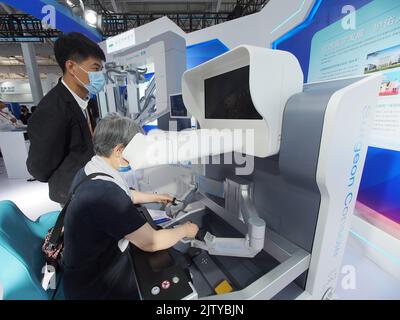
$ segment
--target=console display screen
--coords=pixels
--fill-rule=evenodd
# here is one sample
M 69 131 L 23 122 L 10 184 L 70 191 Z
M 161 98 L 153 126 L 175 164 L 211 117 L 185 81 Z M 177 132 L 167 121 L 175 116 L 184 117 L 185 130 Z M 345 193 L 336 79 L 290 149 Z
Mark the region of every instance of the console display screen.
M 170 98 L 170 102 L 171 110 L 170 114 L 171 118 L 177 117 L 178 118 L 184 118 L 188 117 L 188 113 L 186 108 L 184 104 L 182 94 L 177 94 L 175 95 L 171 95 Z
M 251 98 L 249 84 L 249 66 L 248 66 L 213 77 L 205 80 L 205 119 L 232 119 L 255 120 L 262 120 L 261 116 L 257 111 L 254 106 Z

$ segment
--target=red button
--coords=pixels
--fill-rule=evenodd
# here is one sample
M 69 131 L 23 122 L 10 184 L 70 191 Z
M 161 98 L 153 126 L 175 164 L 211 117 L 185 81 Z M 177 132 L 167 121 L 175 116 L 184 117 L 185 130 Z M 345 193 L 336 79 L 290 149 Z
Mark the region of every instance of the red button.
M 170 286 L 170 282 L 167 280 L 166 280 L 162 282 L 161 287 L 164 289 L 168 289 Z

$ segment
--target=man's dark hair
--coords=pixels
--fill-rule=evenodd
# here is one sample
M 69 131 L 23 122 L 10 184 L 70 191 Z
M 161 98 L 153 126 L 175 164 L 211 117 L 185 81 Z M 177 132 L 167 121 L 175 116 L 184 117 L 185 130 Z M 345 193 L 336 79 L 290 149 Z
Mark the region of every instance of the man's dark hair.
M 105 57 L 104 53 L 97 43 L 94 42 L 82 34 L 75 32 L 71 32 L 73 33 L 64 34 L 59 37 L 56 41 L 54 45 L 54 51 L 57 62 L 61 68 L 64 74 L 65 72 L 65 64 L 67 60 L 71 60 L 75 61 L 79 63 L 86 59 L 90 57 L 97 58 L 105 62 Z

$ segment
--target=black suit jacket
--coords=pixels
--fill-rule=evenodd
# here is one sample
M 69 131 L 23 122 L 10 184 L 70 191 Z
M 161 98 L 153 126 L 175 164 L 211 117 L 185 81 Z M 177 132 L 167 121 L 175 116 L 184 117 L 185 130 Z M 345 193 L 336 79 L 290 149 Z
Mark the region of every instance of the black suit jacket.
M 65 203 L 67 199 L 69 189 L 75 175 L 91 158 L 94 154 L 92 140 L 87 121 L 80 107 L 72 95 L 64 85 L 60 81 L 40 102 L 35 112 L 30 118 L 28 124 L 28 134 L 30 141 L 30 148 L 27 163 L 27 167 L 32 176 L 38 180 L 44 182 L 48 182 L 50 199 L 59 203 Z

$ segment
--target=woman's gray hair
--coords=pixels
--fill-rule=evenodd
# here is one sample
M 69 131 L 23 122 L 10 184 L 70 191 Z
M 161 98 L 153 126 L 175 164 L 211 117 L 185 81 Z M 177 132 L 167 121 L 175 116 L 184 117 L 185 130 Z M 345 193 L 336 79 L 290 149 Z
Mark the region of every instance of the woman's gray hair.
M 137 133 L 143 133 L 142 128 L 130 118 L 124 117 L 116 113 L 110 113 L 105 117 L 98 123 L 94 132 L 93 140 L 94 150 L 97 155 L 101 156 L 108 157 L 112 154 L 112 150 L 119 145 L 123 145 L 125 148 L 127 145 Z

